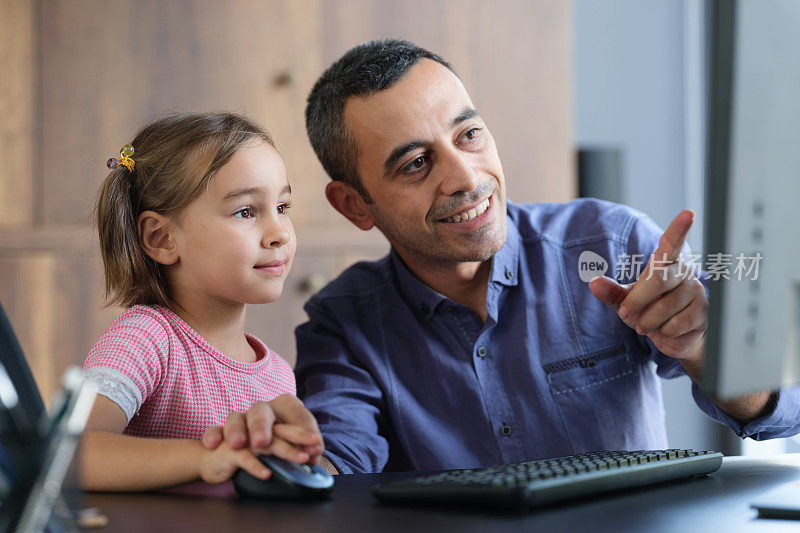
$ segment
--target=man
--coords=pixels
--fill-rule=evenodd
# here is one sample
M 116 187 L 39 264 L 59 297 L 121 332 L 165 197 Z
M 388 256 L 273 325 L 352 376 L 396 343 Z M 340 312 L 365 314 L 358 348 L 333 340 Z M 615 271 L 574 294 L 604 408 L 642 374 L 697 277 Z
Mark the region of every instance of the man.
M 708 304 L 702 283 L 686 273 L 679 256 L 694 215 L 687 210 L 678 215 L 664 234 L 646 217 L 626 207 L 592 200 L 523 206 L 507 203 L 504 176 L 492 136 L 453 69 L 440 57 L 404 41 L 379 41 L 354 47 L 322 74 L 309 96 L 305 119 L 311 143 L 332 180 L 325 190 L 331 205 L 363 231 L 376 226 L 392 244 L 391 254 L 380 262 L 355 264 L 308 302 L 309 321 L 297 329 L 299 392 L 318 422 L 325 439 L 327 458 L 339 473 L 464 468 L 604 449 L 667 448 L 659 378 L 687 374 L 700 381 Z M 790 391 L 776 395 L 765 392 L 714 405 L 693 386 L 696 402 L 709 416 L 732 427 L 741 437 L 770 438 L 794 434 L 798 431 L 797 396 Z M 579 255 L 588 249 L 614 264 L 621 253 L 660 257 L 626 287 L 604 277 L 585 284 L 578 275 Z
M 505 180 L 493 139 L 457 75 L 443 59 L 410 43 L 395 40 L 366 43 L 347 52 L 322 75 L 309 96 L 305 119 L 311 143 L 332 180 L 325 189 L 330 204 L 362 230 L 377 227 L 393 245 L 390 255 L 378 262 L 353 265 L 306 304 L 309 321 L 297 329 L 299 393 L 317 419 L 325 441 L 325 467 L 340 473 L 463 468 L 557 456 L 602 449 L 655 449 L 667 447 L 659 377 L 690 375 L 696 384 L 701 376 L 707 313 L 706 291 L 679 260 L 694 215 L 689 210 L 680 213 L 663 234 L 649 218 L 626 207 L 584 198 L 565 204 L 518 205 L 506 201 Z M 692 387 L 699 408 L 743 437 L 770 438 L 794 435 L 800 427 L 797 391 L 765 392 L 716 404 Z M 641 273 L 630 273 L 623 286 L 605 277 L 583 282 L 577 268 L 583 251 L 601 256 L 615 273 L 619 256 L 655 257 Z M 246 443 L 246 430 L 259 419 L 249 414 L 230 417 L 224 439 Z M 214 446 L 223 436 L 215 427 L 206 438 Z

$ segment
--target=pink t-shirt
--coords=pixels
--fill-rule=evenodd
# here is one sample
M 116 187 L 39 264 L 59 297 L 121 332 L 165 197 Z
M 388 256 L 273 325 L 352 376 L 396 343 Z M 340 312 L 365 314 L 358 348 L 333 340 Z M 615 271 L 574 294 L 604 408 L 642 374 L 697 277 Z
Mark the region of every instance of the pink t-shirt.
M 118 403 L 130 420 L 123 434 L 142 437 L 199 439 L 208 426 L 222 425 L 231 411 L 247 411 L 255 402 L 271 400 L 282 394 L 297 394 L 294 374 L 288 363 L 253 335 L 245 335 L 258 356 L 255 363 L 239 362 L 218 351 L 178 316 L 163 306 L 137 305 L 127 310 L 116 319 L 91 350 L 84 364 L 84 374 L 98 385 L 100 393 Z

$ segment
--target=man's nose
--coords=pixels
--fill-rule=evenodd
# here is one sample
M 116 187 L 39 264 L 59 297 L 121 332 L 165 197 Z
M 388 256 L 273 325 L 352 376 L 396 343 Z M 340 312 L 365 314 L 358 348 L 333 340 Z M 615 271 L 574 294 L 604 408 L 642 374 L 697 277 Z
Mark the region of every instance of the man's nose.
M 277 215 L 266 219 L 265 227 L 262 238 L 262 245 L 266 248 L 280 247 L 287 244 L 291 238 L 291 233 L 289 230 L 289 226 L 290 222 L 281 220 Z
M 469 155 L 454 148 L 447 152 L 445 156 L 440 158 L 440 172 L 442 172 L 442 178 L 441 189 L 442 193 L 449 196 L 461 192 L 469 192 L 474 190 L 478 185 L 480 180 L 478 174 L 472 164 Z

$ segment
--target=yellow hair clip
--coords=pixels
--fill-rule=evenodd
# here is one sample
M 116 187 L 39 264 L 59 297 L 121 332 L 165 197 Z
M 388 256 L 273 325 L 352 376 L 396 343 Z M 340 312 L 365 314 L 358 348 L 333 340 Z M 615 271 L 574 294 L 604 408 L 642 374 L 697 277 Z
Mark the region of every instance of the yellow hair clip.
M 132 157 L 134 153 L 134 147 L 130 144 L 126 144 L 120 151 L 120 159 L 110 158 L 107 162 L 107 167 L 112 170 L 121 165 L 127 168 L 129 172 L 133 172 L 135 167 L 135 163 Z

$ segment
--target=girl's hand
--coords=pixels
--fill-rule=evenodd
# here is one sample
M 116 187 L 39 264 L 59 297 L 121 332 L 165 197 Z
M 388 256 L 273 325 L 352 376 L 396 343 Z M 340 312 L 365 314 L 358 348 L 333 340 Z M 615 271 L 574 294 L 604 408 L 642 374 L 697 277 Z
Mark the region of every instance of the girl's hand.
M 232 412 L 226 420 L 224 427 L 212 426 L 205 431 L 202 440 L 203 445 L 208 449 L 214 450 L 224 442 L 233 450 L 249 449 L 255 454 L 272 454 L 297 463 L 318 463 L 324 450 L 323 440 L 315 419 L 299 399 L 291 395 L 282 395 L 269 402 L 260 402 L 253 405 L 246 413 Z
M 223 441 L 213 450 L 206 450 L 201 457 L 199 468 L 199 476 L 205 483 L 216 484 L 230 480 L 237 470 L 241 468 L 257 478 L 267 480 L 272 473 L 250 450 L 246 449 L 235 450 Z

